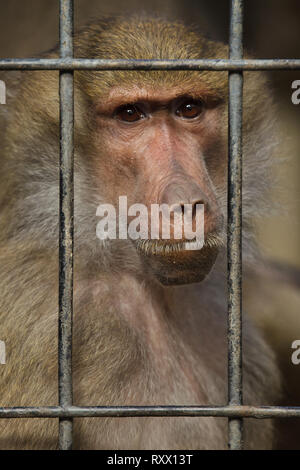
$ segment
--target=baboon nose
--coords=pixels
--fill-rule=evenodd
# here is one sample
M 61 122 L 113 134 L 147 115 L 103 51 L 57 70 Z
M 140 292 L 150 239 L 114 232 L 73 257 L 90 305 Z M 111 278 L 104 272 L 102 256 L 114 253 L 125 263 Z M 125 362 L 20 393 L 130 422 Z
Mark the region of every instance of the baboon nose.
M 163 195 L 162 203 L 168 205 L 170 213 L 174 214 L 174 218 L 171 217 L 172 222 L 171 222 L 175 229 L 176 224 L 182 224 L 183 231 L 182 236 L 184 238 L 193 239 L 196 235 L 196 230 L 204 230 L 204 211 L 207 211 L 208 207 L 208 203 L 207 199 L 196 184 L 188 180 L 185 184 L 174 184 L 167 186 Z M 182 216 L 176 219 L 176 215 Z
M 205 206 L 206 211 L 208 208 L 208 201 L 207 197 L 203 194 L 201 190 L 195 183 L 188 182 L 184 185 L 169 185 L 166 189 L 163 195 L 162 202 L 168 205 L 171 210 L 176 212 L 181 211 L 183 214 L 185 210 L 192 210 L 193 216 L 196 214 L 197 206 L 201 205 Z

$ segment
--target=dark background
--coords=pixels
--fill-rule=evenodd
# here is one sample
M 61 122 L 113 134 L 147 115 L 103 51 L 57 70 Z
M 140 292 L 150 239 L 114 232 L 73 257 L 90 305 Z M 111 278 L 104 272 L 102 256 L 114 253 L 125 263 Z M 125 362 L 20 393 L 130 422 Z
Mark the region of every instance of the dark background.
M 283 157 L 288 158 L 288 162 L 277 169 L 285 189 L 285 195 L 288 205 L 283 207 L 283 215 L 271 217 L 258 227 L 262 246 L 271 257 L 300 266 L 300 219 L 298 215 L 300 207 L 300 186 L 298 182 L 300 165 L 299 159 L 300 149 L 300 105 L 296 106 L 291 103 L 291 84 L 293 80 L 300 79 L 300 72 L 270 72 L 279 112 L 279 119 L 287 142 L 282 149 Z M 30 57 L 50 48 L 57 42 L 59 22 L 58 18 L 59 0 L 0 0 L 0 57 Z M 300 0 L 245 0 L 245 47 L 258 58 L 300 58 Z M 182 18 L 187 22 L 196 23 L 213 38 L 228 41 L 229 0 L 83 0 L 75 0 L 75 26 L 79 27 L 92 17 L 103 14 L 118 13 L 126 14 L 142 11 Z M 271 190 L 275 198 L 279 198 L 275 183 Z

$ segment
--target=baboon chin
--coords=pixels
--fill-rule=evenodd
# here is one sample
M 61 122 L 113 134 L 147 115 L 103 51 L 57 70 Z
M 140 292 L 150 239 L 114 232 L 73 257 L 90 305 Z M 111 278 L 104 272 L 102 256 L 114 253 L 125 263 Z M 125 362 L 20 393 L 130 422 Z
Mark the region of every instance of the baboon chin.
M 209 247 L 205 246 L 201 249 L 190 249 L 182 248 L 182 243 L 165 244 L 159 250 L 151 249 L 148 244 L 147 249 L 142 249 L 143 243 L 138 249 L 140 255 L 144 261 L 149 267 L 154 276 L 162 285 L 169 286 L 181 285 L 201 282 L 205 279 L 213 267 L 219 251 L 217 247 Z M 152 245 L 157 247 L 157 243 L 152 241 Z

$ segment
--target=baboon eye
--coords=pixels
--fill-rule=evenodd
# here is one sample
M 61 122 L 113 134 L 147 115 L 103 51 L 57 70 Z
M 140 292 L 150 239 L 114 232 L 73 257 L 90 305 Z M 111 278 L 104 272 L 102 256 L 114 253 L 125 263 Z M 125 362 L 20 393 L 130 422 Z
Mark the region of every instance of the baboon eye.
M 184 102 L 175 110 L 176 115 L 182 118 L 188 119 L 192 119 L 198 117 L 201 113 L 203 109 L 203 103 L 199 100 L 188 100 Z
M 145 117 L 145 115 L 137 105 L 126 105 L 119 107 L 116 111 L 115 115 L 119 120 L 127 122 L 135 122 Z

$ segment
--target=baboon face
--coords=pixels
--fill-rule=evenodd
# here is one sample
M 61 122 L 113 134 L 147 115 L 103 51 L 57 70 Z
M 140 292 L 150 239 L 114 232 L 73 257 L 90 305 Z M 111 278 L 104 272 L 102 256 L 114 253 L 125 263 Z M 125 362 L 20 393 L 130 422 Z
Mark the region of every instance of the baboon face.
M 100 185 L 104 184 L 106 196 L 118 210 L 118 198 L 126 195 L 128 208 L 137 208 L 140 222 L 145 222 L 143 227 L 147 229 L 142 238 L 131 237 L 131 241 L 141 257 L 161 283 L 169 285 L 202 281 L 211 269 L 216 259 L 222 226 L 222 216 L 212 178 L 207 160 L 215 157 L 216 150 L 220 151 L 220 103 L 213 95 L 205 93 L 205 86 L 198 82 L 193 87 L 171 86 L 135 86 L 127 87 L 117 86 L 112 88 L 105 99 L 96 106 L 96 148 L 100 149 L 98 156 L 94 161 L 94 166 Z M 225 149 L 219 172 L 215 172 L 214 177 L 224 178 Z M 134 210 L 128 210 L 128 227 L 133 221 Z M 181 231 L 176 233 L 176 220 L 182 222 Z M 146 208 L 142 214 L 136 204 L 141 204 Z M 201 244 L 198 238 L 201 230 L 204 237 Z M 162 209 L 157 218 L 154 207 Z M 204 217 L 198 216 L 201 209 Z M 139 234 L 143 231 L 139 223 Z
M 226 194 L 227 134 L 226 104 L 227 100 L 227 73 L 218 72 L 164 71 L 109 71 L 105 72 L 83 72 L 79 77 L 80 85 L 92 105 L 93 127 L 91 138 L 93 145 L 93 172 L 96 177 L 96 184 L 104 199 L 116 208 L 118 223 L 119 196 L 127 196 L 128 225 L 133 221 L 134 211 L 128 210 L 136 204 L 141 204 L 147 209 L 143 214 L 136 212 L 146 224 L 148 229 L 141 239 L 130 237 L 129 243 L 134 245 L 140 258 L 163 284 L 180 284 L 201 281 L 210 271 L 215 261 L 222 238 L 224 203 L 222 197 Z M 83 45 L 78 48 L 77 57 L 98 57 L 146 59 L 162 58 L 167 59 L 213 57 L 226 54 L 226 47 L 206 40 L 181 24 L 162 23 L 153 19 L 141 23 L 134 35 L 129 34 L 131 25 L 117 24 L 99 34 L 91 28 L 87 36 L 87 44 L 93 44 L 93 48 Z M 169 220 L 162 209 L 157 221 L 153 219 L 153 205 L 169 207 Z M 176 216 L 182 220 L 182 233 L 176 233 Z M 196 234 L 203 230 L 203 244 L 199 242 Z M 196 217 L 201 206 L 205 220 Z M 164 233 L 164 224 L 169 225 L 170 233 Z
M 152 273 L 162 284 L 178 284 L 202 281 L 211 270 L 222 242 L 224 213 L 226 209 L 227 127 L 227 74 L 222 72 L 169 71 L 89 71 L 75 71 L 75 235 L 76 259 L 80 259 L 80 248 L 84 246 L 83 262 L 87 265 L 94 263 L 95 254 L 103 255 L 102 245 L 95 237 L 96 208 L 101 204 L 111 204 L 115 210 L 116 233 L 105 252 L 106 266 L 127 270 L 126 262 L 118 265 L 119 260 L 128 259 L 136 272 L 143 274 Z M 28 160 L 22 165 L 22 171 L 33 172 L 33 166 L 38 169 L 34 187 L 30 178 L 26 188 L 31 197 L 24 197 L 26 223 L 30 232 L 42 239 L 57 244 L 57 150 L 59 127 L 58 87 L 57 76 L 49 72 L 33 74 L 24 83 L 24 102 L 31 101 L 34 105 L 25 109 L 20 99 L 14 115 L 19 127 L 12 133 L 32 137 L 20 139 L 20 154 Z M 181 24 L 162 23 L 158 20 L 141 22 L 136 32 L 136 21 L 127 23 L 115 21 L 106 28 L 99 24 L 93 24 L 74 38 L 75 57 L 131 59 L 179 59 L 226 56 L 225 46 L 207 41 Z M 141 234 L 140 238 L 129 233 L 134 224 L 137 226 L 137 216 L 148 227 L 136 228 Z M 126 197 L 126 222 L 120 215 L 120 198 Z M 120 223 L 126 226 L 127 237 L 120 236 Z M 39 147 L 35 138 L 40 135 L 45 135 L 44 143 Z M 182 223 L 181 232 L 177 230 L 178 219 Z M 144 211 L 140 212 L 136 204 L 143 205 Z M 25 226 L 24 217 L 20 231 Z M 24 184 L 20 181 L 24 193 Z

